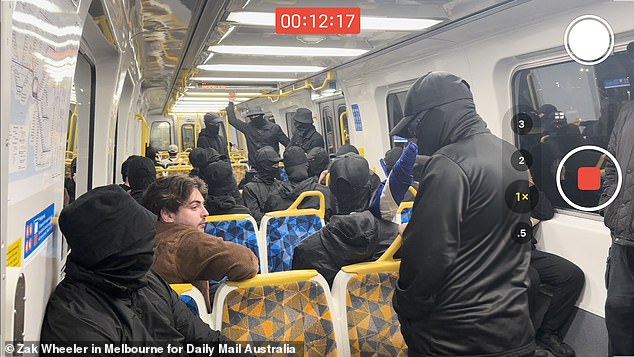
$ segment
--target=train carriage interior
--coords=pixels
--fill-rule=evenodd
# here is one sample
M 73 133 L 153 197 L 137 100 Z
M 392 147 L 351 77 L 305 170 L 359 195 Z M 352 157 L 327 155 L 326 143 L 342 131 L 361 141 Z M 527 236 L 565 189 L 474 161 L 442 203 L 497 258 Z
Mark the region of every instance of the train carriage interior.
M 310 109 L 315 130 L 323 137 L 323 149 L 332 159 L 343 145 L 353 144 L 382 181 L 387 178 L 380 161 L 388 149 L 408 146 L 409 138 L 389 134 L 406 114 L 408 89 L 422 76 L 433 71 L 452 72 L 467 81 L 478 112 L 492 133 L 515 147 L 520 162 L 531 168 L 533 179 L 554 206 L 554 218 L 540 222 L 532 232 L 538 249 L 564 258 L 583 271 L 583 287 L 562 333 L 579 356 L 608 356 L 606 261 L 612 240 L 601 213 L 601 189 L 581 176 L 592 170 L 599 185 L 605 182 L 608 166 L 619 167 L 619 188 L 625 192 L 632 184 L 628 163 L 616 163 L 607 148 L 622 107 L 632 99 L 634 64 L 634 2 L 627 0 L 155 0 L 1 0 L 0 5 L 1 95 L 0 225 L 2 232 L 0 341 L 4 345 L 38 341 L 49 297 L 63 278 L 69 247 L 56 220 L 66 204 L 96 187 L 122 183 L 122 164 L 131 154 L 152 158 L 158 177 L 189 174 L 194 168 L 188 153 L 197 148 L 206 124 L 205 113 L 216 113 L 221 119 L 218 134 L 226 139 L 228 158 L 237 184 L 251 179 L 255 165 L 250 161 L 246 135 L 228 120 L 228 105 L 233 102 L 238 120 L 245 120 L 254 108 L 261 108 L 267 121 L 277 124 L 290 139 L 299 133 L 293 118 L 300 107 Z M 286 211 L 267 213 L 261 222 L 247 215 L 208 216 L 207 232 L 223 232 L 225 240 L 247 240 L 259 259 L 269 259 L 253 280 L 222 283 L 212 309 L 206 309 L 194 286 L 179 286 L 177 292 L 190 297 L 202 321 L 237 341 L 284 342 L 291 338 L 286 332 L 319 320 L 322 330 L 305 332 L 303 355 L 354 356 L 402 356 L 408 353 L 391 300 L 401 262 L 392 250 L 377 260 L 342 267 L 333 286 L 314 270 L 291 271 L 293 247 L 267 241 L 267 224 L 285 219 L 276 236 L 300 241 L 325 226 L 329 218 L 322 193 L 311 193 L 322 200 L 318 209 L 305 209 L 296 202 Z M 595 58 L 575 56 L 574 44 L 605 40 L 589 36 L 582 40 L 570 37 L 572 25 L 583 16 L 605 26 L 609 48 Z M 553 288 L 542 283 L 532 315 L 534 324 L 540 323 L 553 297 Z M 414 223 L 417 205 L 436 205 L 440 202 L 403 202 L 394 221 Z M 256 295 L 275 307 L 270 314 L 243 307 Z M 548 167 L 540 151 L 556 145 L 562 156 Z M 277 289 L 300 297 L 274 302 Z M 284 268 L 273 268 L 275 259 L 282 261 Z M 252 324 L 253 331 L 243 332 L 244 324 Z M 19 355 L 5 348 L 1 355 Z

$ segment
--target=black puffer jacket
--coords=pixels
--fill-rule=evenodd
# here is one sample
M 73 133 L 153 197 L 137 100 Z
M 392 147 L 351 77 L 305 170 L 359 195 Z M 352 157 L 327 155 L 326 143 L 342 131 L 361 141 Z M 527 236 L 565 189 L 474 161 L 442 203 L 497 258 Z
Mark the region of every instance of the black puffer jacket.
M 243 187 L 242 196 L 245 204 L 250 211 L 252 215 L 259 224 L 265 213 L 280 210 L 284 210 L 291 206 L 293 200 L 288 197 L 282 197 L 280 191 L 290 191 L 289 183 L 275 179 L 271 182 L 266 182 L 260 177 L 256 175 L 254 179 Z
M 396 237 L 398 226 L 394 223 L 376 218 L 369 210 L 359 212 L 354 212 L 348 215 L 334 215 L 325 227 L 302 241 L 295 247 L 292 264 L 292 269 L 315 269 L 323 276 L 331 286 L 334 279 L 341 267 L 352 264 L 376 260 L 390 245 Z
M 634 206 L 632 202 L 634 195 L 634 102 L 628 102 L 622 106 L 611 136 L 608 149 L 616 158 L 620 166 L 623 177 L 623 183 L 616 199 L 604 210 L 605 224 L 611 231 L 613 242 L 621 245 L 634 246 Z M 617 184 L 617 173 L 616 168 L 612 160 L 606 159 L 606 177 L 603 185 L 604 189 L 600 203 L 604 203 L 615 193 Z
M 507 187 L 516 180 L 527 180 L 527 174 L 511 167 L 511 154 L 516 150 L 513 146 L 491 134 L 477 113 L 469 91 L 468 97 L 432 105 L 417 130 L 419 154 L 431 156 L 423 172 L 411 219 L 405 231 L 399 279 L 393 301 L 411 356 L 522 356 L 534 351 L 534 334 L 528 310 L 527 277 L 531 246 L 527 243 L 519 243 L 511 237 L 518 222 L 529 222 L 529 215 L 512 212 L 506 204 L 504 194 Z M 455 93 L 443 93 L 443 85 L 434 81 L 444 79 L 445 74 L 441 73 L 429 84 L 430 97 L 441 100 L 452 97 Z
M 318 133 L 314 127 L 311 127 L 310 129 L 304 132 L 297 132 L 291 137 L 290 145 L 295 146 L 300 146 L 307 154 L 312 148 L 319 147 L 323 148 L 325 144 L 322 135 Z
M 212 343 L 224 340 L 218 332 L 212 330 L 199 319 L 193 315 L 166 282 L 150 269 L 153 257 L 153 243 L 156 230 L 156 216 L 138 204 L 116 184 L 98 188 L 88 192 L 62 211 L 59 221 L 61 229 L 67 239 L 72 250 L 67 261 L 64 280 L 57 286 L 48 303 L 41 331 L 41 342 L 62 344 L 87 342 L 96 343 L 113 343 L 119 346 L 124 343 L 134 346 L 156 343 L 170 343 L 174 346 L 182 346 L 187 343 Z

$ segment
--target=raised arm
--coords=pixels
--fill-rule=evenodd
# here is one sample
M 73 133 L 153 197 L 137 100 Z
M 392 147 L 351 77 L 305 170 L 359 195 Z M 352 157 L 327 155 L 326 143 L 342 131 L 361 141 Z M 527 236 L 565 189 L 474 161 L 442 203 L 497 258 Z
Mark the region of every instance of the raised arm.
M 238 119 L 235 114 L 235 107 L 234 105 L 231 101 L 226 108 L 226 111 L 229 123 L 238 130 L 244 133 L 246 129 L 248 124 L 243 121 Z

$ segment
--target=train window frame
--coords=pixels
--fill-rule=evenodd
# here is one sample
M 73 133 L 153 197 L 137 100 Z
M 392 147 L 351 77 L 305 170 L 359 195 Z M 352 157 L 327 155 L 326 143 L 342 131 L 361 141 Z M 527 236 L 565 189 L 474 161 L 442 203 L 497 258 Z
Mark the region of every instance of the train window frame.
M 607 149 L 610 133 L 619 111 L 618 109 L 624 102 L 633 100 L 631 90 L 634 77 L 632 67 L 628 67 L 627 51 L 616 51 L 604 62 L 590 66 L 583 66 L 576 63 L 566 56 L 561 56 L 543 61 L 524 64 L 516 67 L 511 73 L 510 80 L 512 116 L 528 111 L 534 111 L 533 118 L 538 119 L 540 107 L 546 104 L 554 104 L 558 111 L 557 113 L 565 118 L 565 126 L 578 123 L 581 138 L 578 144 L 567 149 L 587 145 L 595 145 Z M 548 140 L 548 128 L 542 128 L 542 123 L 537 121 L 538 129 L 534 129 L 525 136 L 515 131 L 513 135 L 514 146 L 519 149 L 532 150 L 536 145 Z M 553 202 L 556 212 L 593 220 L 603 220 L 597 212 L 587 212 Z M 629 82 L 620 86 L 609 86 L 607 81 L 628 78 Z M 546 88 L 544 78 L 550 78 L 557 89 Z M 560 78 L 553 75 L 546 76 L 543 74 L 561 69 Z M 573 72 L 579 81 L 574 87 Z M 537 138 L 537 143 L 531 146 L 531 139 Z M 630 89 L 628 98 L 627 89 L 617 90 L 621 88 L 627 88 L 628 84 Z M 557 100 L 565 103 L 559 108 Z M 588 92 L 586 96 L 578 95 L 584 91 Z M 579 73 L 570 69 L 579 67 Z M 600 189 L 591 194 L 600 195 Z M 616 107 L 616 110 L 610 111 L 609 107 Z M 535 77 L 540 69 L 543 73 Z M 541 76 L 543 83 L 538 83 Z M 568 115 L 578 116 L 574 119 Z M 528 78 L 532 74 L 533 78 Z
M 173 144 L 172 139 L 172 123 L 166 120 L 153 121 L 150 127 L 150 140 L 149 142 L 151 147 L 158 151 L 167 151 L 169 146 L 169 145 Z M 162 123 L 166 123 L 168 126 L 167 133 L 167 137 L 169 141 L 167 145 L 163 146 L 158 146 L 153 139 L 154 137 L 155 139 L 154 131 L 156 127 Z
M 180 133 L 182 146 L 180 150 L 185 151 L 189 148 L 193 149 L 194 148 L 195 148 L 197 144 L 196 139 L 195 125 L 190 123 L 185 123 L 181 125 L 181 128 Z M 185 134 L 185 129 L 191 130 L 191 146 L 186 147 Z
M 404 107 L 407 91 L 408 93 L 408 88 L 388 92 L 386 96 L 386 109 L 388 121 L 388 133 L 396 126 L 403 116 L 402 109 Z M 408 141 L 407 139 L 401 140 L 396 140 L 395 137 L 388 134 L 390 142 L 390 148 L 393 148 L 397 146 L 405 147 Z M 401 108 L 401 112 L 400 117 L 396 118 L 395 115 L 396 113 L 392 110 L 393 108 L 392 102 L 394 102 L 395 97 L 398 101 Z
M 294 125 L 292 119 L 297 109 L 289 111 L 288 111 L 284 114 L 288 135 L 291 139 L 295 134 L 296 129 Z

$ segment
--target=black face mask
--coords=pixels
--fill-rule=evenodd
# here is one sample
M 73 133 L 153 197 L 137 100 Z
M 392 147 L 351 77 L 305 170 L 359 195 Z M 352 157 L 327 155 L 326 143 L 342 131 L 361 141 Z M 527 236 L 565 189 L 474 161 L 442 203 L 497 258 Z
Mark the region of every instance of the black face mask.
M 211 125 L 206 127 L 207 132 L 213 136 L 214 136 L 218 135 L 219 131 L 219 126 L 217 125 Z
M 313 125 L 312 124 L 302 123 L 297 122 L 296 124 L 295 122 L 295 127 L 298 133 L 302 134 L 305 133 L 311 129 Z
M 266 124 L 267 122 L 261 114 L 260 116 L 252 117 L 251 116 L 251 121 L 254 125 L 258 126 L 262 126 Z

